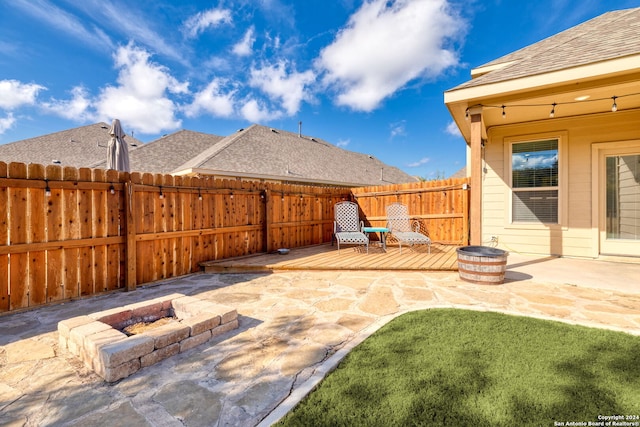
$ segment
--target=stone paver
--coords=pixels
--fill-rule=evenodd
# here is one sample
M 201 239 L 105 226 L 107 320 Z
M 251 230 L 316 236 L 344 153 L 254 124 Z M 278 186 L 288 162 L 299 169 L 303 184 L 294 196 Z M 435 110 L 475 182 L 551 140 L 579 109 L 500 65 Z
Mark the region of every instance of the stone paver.
M 118 293 L 0 316 L 0 425 L 39 426 L 129 425 L 134 426 L 245 426 L 268 425 L 282 415 L 336 364 L 351 348 L 394 317 L 411 310 L 446 307 L 490 310 L 556 320 L 589 326 L 610 328 L 640 335 L 640 286 L 631 280 L 620 280 L 610 274 L 612 264 L 591 261 L 567 260 L 563 277 L 563 260 L 552 260 L 553 270 L 546 269 L 545 262 L 528 263 L 526 259 L 509 260 L 519 266 L 507 272 L 507 282 L 502 285 L 476 285 L 458 280 L 458 273 L 361 271 L 299 272 L 224 275 L 198 274 L 174 279 L 129 293 Z M 221 330 L 209 341 L 183 353 L 175 354 L 124 379 L 109 385 L 60 344 L 57 327 L 59 321 L 167 296 L 176 293 L 193 296 L 208 302 L 237 308 L 239 329 Z M 640 277 L 639 265 L 625 267 L 631 276 Z M 589 271 L 582 283 L 580 271 Z

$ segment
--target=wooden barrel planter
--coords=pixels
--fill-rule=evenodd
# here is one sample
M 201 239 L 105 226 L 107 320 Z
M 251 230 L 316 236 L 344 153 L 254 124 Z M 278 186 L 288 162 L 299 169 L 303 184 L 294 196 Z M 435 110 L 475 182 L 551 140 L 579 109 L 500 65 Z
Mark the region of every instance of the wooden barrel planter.
M 500 249 L 482 246 L 466 246 L 457 249 L 458 259 L 458 266 L 460 278 L 468 282 L 479 284 L 500 284 L 504 283 L 508 252 Z

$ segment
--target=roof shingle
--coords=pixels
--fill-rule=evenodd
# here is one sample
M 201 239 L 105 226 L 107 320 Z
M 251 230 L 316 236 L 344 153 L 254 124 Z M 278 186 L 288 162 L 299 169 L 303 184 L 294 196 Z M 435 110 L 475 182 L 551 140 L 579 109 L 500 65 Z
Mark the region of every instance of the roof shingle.
M 416 178 L 369 155 L 345 150 L 320 139 L 258 125 L 253 125 L 248 128 L 225 137 L 186 130 L 181 130 L 145 144 L 128 135 L 127 142 L 137 145 L 130 148 L 129 157 L 132 171 L 155 173 L 190 173 L 261 178 L 282 181 L 348 185 L 352 186 L 415 182 Z M 51 164 L 55 157 L 63 166 L 106 168 L 108 133 L 109 126 L 104 123 L 90 125 L 7 144 L 0 146 L 0 161 Z
M 248 128 L 227 137 L 173 171 L 178 172 L 189 169 L 234 172 L 288 181 L 313 181 L 325 183 L 341 183 L 351 185 L 374 185 L 413 182 L 417 179 L 395 167 L 386 164 L 372 156 L 342 149 L 323 140 L 254 124 Z
M 101 164 L 106 166 L 107 152 L 107 145 L 110 139 L 109 130 L 110 126 L 105 123 L 97 123 L 89 125 L 10 143 L 0 145 L 0 161 L 7 162 L 35 163 L 44 165 L 57 164 L 64 166 L 85 167 L 94 168 Z M 129 145 L 130 152 L 134 152 L 136 147 L 143 146 L 142 142 L 133 137 L 128 135 L 125 140 Z
M 637 55 L 639 51 L 640 39 L 640 8 L 611 11 L 536 43 L 480 66 L 478 69 L 505 64 L 509 64 L 464 83 L 450 90 L 463 89 L 561 70 L 632 55 Z

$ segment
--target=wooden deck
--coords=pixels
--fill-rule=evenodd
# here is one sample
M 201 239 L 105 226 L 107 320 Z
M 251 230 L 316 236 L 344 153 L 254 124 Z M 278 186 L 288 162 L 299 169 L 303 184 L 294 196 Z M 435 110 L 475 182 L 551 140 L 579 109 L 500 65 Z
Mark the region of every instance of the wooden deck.
M 371 245 L 368 255 L 363 247 L 342 247 L 339 252 L 336 246 L 325 244 L 301 248 L 292 249 L 289 254 L 283 255 L 275 253 L 255 255 L 217 261 L 211 261 L 200 263 L 206 272 L 222 273 L 271 272 L 285 270 L 396 270 L 409 271 L 413 270 L 448 271 L 457 271 L 457 259 L 456 246 L 432 244 L 430 255 L 425 247 L 418 247 L 414 249 L 405 247 L 401 254 L 397 246 L 388 246 L 386 252 L 379 247 Z

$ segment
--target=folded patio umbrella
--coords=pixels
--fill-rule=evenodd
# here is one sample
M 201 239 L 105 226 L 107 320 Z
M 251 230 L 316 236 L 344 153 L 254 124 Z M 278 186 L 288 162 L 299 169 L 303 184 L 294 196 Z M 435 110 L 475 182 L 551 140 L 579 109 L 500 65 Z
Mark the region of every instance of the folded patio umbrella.
M 109 133 L 111 136 L 108 146 L 107 159 L 107 168 L 126 172 L 130 172 L 128 149 L 124 140 L 126 136 L 118 119 L 114 119 L 110 128 Z

